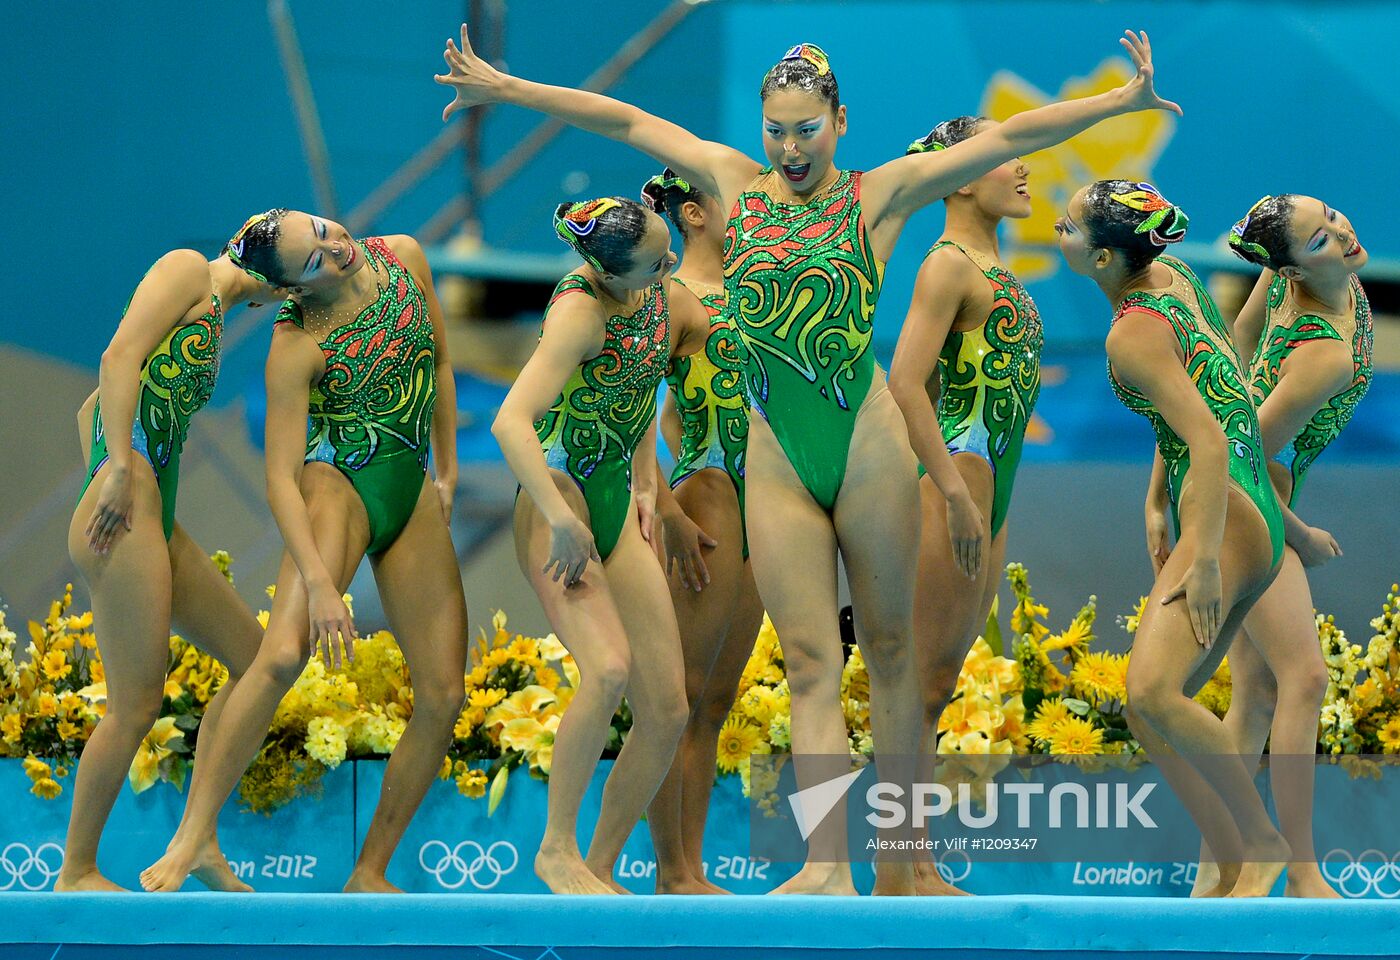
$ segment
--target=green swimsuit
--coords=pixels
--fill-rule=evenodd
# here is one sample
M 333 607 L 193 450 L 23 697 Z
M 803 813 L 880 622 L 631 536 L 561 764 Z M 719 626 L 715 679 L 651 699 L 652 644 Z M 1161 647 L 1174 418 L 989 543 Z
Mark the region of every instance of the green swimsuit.
M 365 270 L 377 267 L 385 276 L 378 297 L 351 321 L 329 331 L 319 343 L 325 358 L 325 372 L 310 391 L 306 462 L 324 462 L 337 468 L 351 483 L 364 504 L 369 519 L 370 541 L 366 553 L 375 554 L 390 546 L 406 526 L 420 498 L 429 455 L 432 417 L 436 398 L 435 335 L 423 291 L 381 237 L 370 237 L 356 242 L 366 258 Z M 301 306 L 291 299 L 284 302 L 275 321 L 305 329 Z
M 983 325 L 964 332 L 951 331 L 939 356 L 940 392 L 937 413 L 941 432 L 950 454 L 971 453 L 983 458 L 992 469 L 994 489 L 989 533 L 995 538 L 1005 520 L 1029 420 L 1040 390 L 1040 358 L 1044 338 L 1039 313 L 1031 297 L 1013 274 L 981 253 L 948 240 L 937 242 L 929 253 L 949 245 L 958 249 L 982 271 L 992 287 L 993 307 Z
M 219 368 L 219 351 L 224 317 L 220 296 L 211 293 L 208 309 L 196 320 L 176 326 L 146 359 L 141 369 L 139 394 L 132 429 L 132 449 L 151 464 L 161 496 L 163 529 L 167 541 L 173 534 L 180 459 L 192 416 L 207 404 L 213 392 Z M 89 470 L 79 498 L 85 493 L 101 466 L 109 459 L 100 396 L 94 406 L 90 447 Z
M 1300 432 L 1275 458 L 1289 469 L 1293 481 L 1289 501 L 1290 508 L 1297 496 L 1309 467 L 1349 422 L 1356 407 L 1369 388 L 1372 370 L 1373 326 L 1369 301 L 1357 277 L 1352 275 L 1350 284 L 1355 306 L 1352 317 L 1333 321 L 1305 312 L 1298 304 L 1292 284 L 1282 276 L 1275 276 L 1268 290 L 1265 330 L 1257 345 L 1251 366 L 1251 385 L 1257 406 L 1261 406 L 1278 383 L 1282 364 L 1295 348 L 1310 341 L 1331 339 L 1350 344 L 1353 366 L 1353 381 L 1317 410 Z
M 843 481 L 857 414 L 872 384 L 875 360 L 871 345 L 872 320 L 885 266 L 875 256 L 861 215 L 860 172 L 843 171 L 829 188 L 802 204 L 788 204 L 772 198 L 779 184 L 772 168 L 765 168 L 740 196 L 730 216 L 724 248 L 727 307 L 746 351 L 749 400 L 755 411 L 766 419 L 800 479 L 817 503 L 829 512 L 834 506 Z
M 713 320 L 703 350 L 691 356 L 673 358 L 666 376 L 679 416 L 681 428 L 680 449 L 670 483 L 673 489 L 702 469 L 713 468 L 724 471 L 734 485 L 742 521 L 744 509 L 744 467 L 749 426 L 749 413 L 744 391 L 744 349 L 733 328 L 723 315 L 724 295 L 720 291 L 699 298 Z M 742 554 L 748 555 L 746 535 Z M 688 287 L 684 280 L 676 278 L 674 282 Z
M 1284 543 L 1282 515 L 1267 472 L 1258 420 L 1241 363 L 1216 306 L 1190 267 L 1175 258 L 1163 256 L 1156 259 L 1171 270 L 1174 282 L 1165 292 L 1134 292 L 1120 303 L 1114 317 L 1115 322 L 1129 311 L 1145 312 L 1161 319 L 1171 327 L 1183 352 L 1185 368 L 1201 396 L 1223 428 L 1229 452 L 1228 478 L 1253 501 L 1268 526 L 1273 550 L 1272 563 L 1277 564 L 1282 555 Z M 1189 449 L 1144 394 L 1117 379 L 1109 363 L 1108 374 L 1114 392 L 1127 408 L 1146 417 L 1151 422 L 1166 469 L 1168 490 L 1178 536 L 1180 531 L 1179 500 L 1190 464 Z M 1192 295 L 1200 309 L 1192 309 Z
M 630 515 L 632 460 L 637 444 L 654 421 L 658 387 L 666 369 L 670 351 L 670 325 L 667 300 L 660 282 L 645 289 L 642 304 L 632 316 L 611 315 L 606 321 L 602 352 L 578 366 L 551 409 L 534 425 L 549 467 L 567 474 L 583 492 L 598 553 L 605 561 L 616 546 Z M 586 278 L 571 274 L 561 280 L 550 300 L 550 307 L 569 294 L 600 298 Z

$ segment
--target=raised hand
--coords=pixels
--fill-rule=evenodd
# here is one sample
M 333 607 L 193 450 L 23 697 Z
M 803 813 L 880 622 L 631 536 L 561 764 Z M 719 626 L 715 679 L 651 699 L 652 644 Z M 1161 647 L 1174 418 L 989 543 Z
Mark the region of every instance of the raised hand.
M 1154 69 L 1149 38 L 1145 31 L 1139 33 L 1129 30 L 1119 42 L 1128 52 L 1137 67 L 1137 75 L 1121 88 L 1127 96 L 1130 107 L 1134 110 L 1161 109 L 1181 115 L 1183 111 L 1179 104 L 1161 98 L 1154 90 Z
M 435 75 L 434 79 L 437 83 L 454 87 L 456 97 L 443 111 L 443 121 L 448 120 L 456 111 L 483 104 L 495 102 L 499 99 L 498 88 L 505 75 L 475 54 L 469 42 L 467 24 L 461 26 L 461 44 L 460 48 L 449 37 L 443 57 L 449 68 L 447 75 Z

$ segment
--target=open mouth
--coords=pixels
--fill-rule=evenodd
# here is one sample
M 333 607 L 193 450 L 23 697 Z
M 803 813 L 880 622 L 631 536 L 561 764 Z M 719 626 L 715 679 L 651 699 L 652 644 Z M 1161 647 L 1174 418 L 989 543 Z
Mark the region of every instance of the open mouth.
M 810 172 L 811 163 L 797 165 L 783 164 L 782 168 L 784 175 L 788 178 L 790 182 L 799 183 L 804 182 Z
M 1027 183 L 1022 183 L 1017 185 L 1016 192 L 1021 197 L 1029 199 L 1030 197 Z
M 344 269 L 349 269 L 355 261 L 357 256 L 356 246 L 352 240 L 348 246 L 348 250 L 344 266 Z
M 1351 247 L 1345 252 L 1345 257 L 1349 258 L 1357 255 L 1362 252 L 1362 247 L 1359 242 L 1354 237 Z

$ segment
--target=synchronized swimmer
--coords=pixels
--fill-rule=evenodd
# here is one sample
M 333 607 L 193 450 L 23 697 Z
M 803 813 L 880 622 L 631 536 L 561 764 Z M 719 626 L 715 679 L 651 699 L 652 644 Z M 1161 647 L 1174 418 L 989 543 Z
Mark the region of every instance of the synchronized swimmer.
M 995 598 L 1017 468 L 1040 385 L 1041 313 L 1001 259 L 999 221 L 1030 216 L 1030 167 L 1022 158 L 1127 112 L 1182 109 L 1156 93 L 1150 40 L 1130 30 L 1121 41 L 1137 70 L 1121 88 L 1027 111 L 1000 123 L 969 115 L 941 122 L 900 156 L 864 173 L 835 165 L 848 117 L 827 54 L 811 43 L 791 47 L 759 84 L 765 164 L 613 98 L 508 76 L 473 53 L 465 26 L 444 52 L 454 112 L 496 102 L 525 107 L 640 150 L 664 168 L 640 192 L 559 204 L 552 229 L 581 259 L 549 298 L 537 343 L 491 427 L 518 485 L 514 527 L 518 562 L 582 678 L 556 733 L 546 829 L 534 870 L 554 893 L 624 894 L 613 873 L 624 843 L 645 812 L 657 853 L 657 893 L 720 893 L 701 861 L 717 737 L 766 610 L 783 641 L 800 785 L 820 776 L 804 757 L 845 753 L 837 595 L 838 554 L 849 578 L 856 636 L 869 667 L 875 758 L 928 754 L 963 662 Z M 80 762 L 60 890 L 120 889 L 96 870 L 97 843 L 127 766 L 159 710 L 170 621 L 230 669 L 206 715 L 185 815 L 165 854 L 140 876 L 146 890 L 177 890 L 191 872 L 213 890 L 245 891 L 218 848 L 216 816 L 258 748 L 279 702 L 315 653 L 332 669 L 353 656 L 357 628 L 340 595 L 366 555 L 413 677 L 414 712 L 387 768 L 382 796 L 346 891 L 392 892 L 387 865 L 441 762 L 463 701 L 467 613 L 448 524 L 456 480 L 455 401 L 440 308 L 423 252 L 410 236 L 352 238 L 339 223 L 276 208 L 249 219 L 214 262 L 184 250 L 162 257 L 138 287 L 103 358 L 99 388 L 79 415 L 90 471 L 68 535 L 70 553 L 90 587 L 110 700 Z M 1131 732 L 1162 767 L 1204 836 L 1196 896 L 1264 896 L 1286 868 L 1290 896 L 1333 897 L 1312 853 L 1312 764 L 1276 765 L 1277 828 L 1253 785 L 1249 757 L 1310 753 L 1325 683 L 1304 569 L 1341 554 L 1333 538 L 1292 513 L 1306 472 L 1346 424 L 1371 379 L 1371 313 L 1356 273 L 1366 258 L 1346 217 L 1316 198 L 1266 196 L 1231 230 L 1231 248 L 1265 272 L 1232 328 L 1189 266 L 1165 252 L 1187 233 L 1187 215 L 1150 183 L 1102 179 L 1079 190 L 1055 226 L 1067 266 L 1098 284 L 1114 311 L 1106 348 L 1114 394 L 1150 422 L 1158 443 L 1145 506 L 1147 545 L 1156 576 L 1127 675 Z M 250 299 L 281 298 L 267 368 L 268 501 L 287 547 L 266 632 L 174 519 L 179 462 L 190 420 L 213 392 L 224 311 Z M 874 317 L 887 263 L 910 215 L 942 199 L 947 223 L 922 262 L 887 379 L 872 351 Z M 919 838 L 879 842 L 876 862 L 875 894 L 953 895 Z M 842 830 L 824 828 L 811 837 L 807 863 L 776 893 L 855 893 Z M 609 778 L 587 853 L 577 843 L 579 807 L 624 694 L 636 720 Z M 1232 643 L 1237 696 L 1223 722 L 1190 700 Z M 655 451 L 658 425 L 678 463 L 662 478 Z M 679 268 L 667 220 L 683 241 Z

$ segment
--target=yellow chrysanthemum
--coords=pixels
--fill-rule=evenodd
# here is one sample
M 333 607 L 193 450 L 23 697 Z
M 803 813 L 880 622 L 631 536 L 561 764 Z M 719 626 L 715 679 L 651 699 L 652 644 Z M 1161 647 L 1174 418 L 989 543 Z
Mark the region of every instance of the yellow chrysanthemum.
M 24 715 L 17 713 L 6 714 L 0 722 L 0 734 L 6 742 L 13 744 L 18 742 L 23 734 L 24 724 Z
M 725 723 L 720 732 L 717 747 L 717 765 L 721 773 L 736 773 L 757 749 L 762 737 L 761 731 L 746 720 L 732 715 Z
M 1037 741 L 1048 741 L 1060 723 L 1073 715 L 1060 698 L 1044 699 L 1038 705 L 1033 720 L 1025 729 L 1026 733 Z
M 31 788 L 30 792 L 43 799 L 49 800 L 56 799 L 62 792 L 62 787 L 57 781 L 51 778 L 43 778 L 36 781 Z
M 489 779 L 484 771 L 477 769 L 469 769 L 455 777 L 456 784 L 460 793 L 468 798 L 477 799 L 485 795 Z
M 1400 753 L 1400 715 L 1392 715 L 1388 721 L 1377 730 L 1377 737 L 1384 753 L 1389 754 Z
M 1102 751 L 1103 733 L 1087 721 L 1075 716 L 1070 716 L 1061 720 L 1056 726 L 1047 740 L 1051 754 L 1068 755 L 1095 755 Z
M 736 708 L 743 713 L 745 717 L 761 729 L 766 729 L 779 708 L 779 697 L 773 688 L 760 685 L 756 685 L 749 688 L 736 704 Z
M 1123 622 L 1124 629 L 1130 634 L 1134 634 L 1137 630 L 1146 607 L 1147 600 L 1147 596 L 1142 596 L 1135 606 L 1133 614 L 1125 618 Z
M 22 765 L 25 773 L 33 782 L 53 775 L 49 764 L 30 753 L 23 761 Z
M 1070 685 L 1093 704 L 1108 700 L 1123 700 L 1126 696 L 1126 677 L 1128 657 L 1104 652 L 1091 652 L 1081 656 L 1075 664 L 1070 675 Z
M 1061 634 L 1048 636 L 1041 642 L 1042 649 L 1049 651 L 1063 650 L 1083 647 L 1092 637 L 1092 629 L 1080 620 L 1074 620 Z
M 48 679 L 54 681 L 60 680 L 66 677 L 72 672 L 73 666 L 68 660 L 65 652 L 61 649 L 52 649 L 42 657 L 42 667 L 43 675 Z

